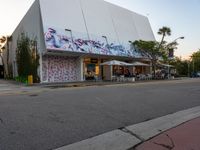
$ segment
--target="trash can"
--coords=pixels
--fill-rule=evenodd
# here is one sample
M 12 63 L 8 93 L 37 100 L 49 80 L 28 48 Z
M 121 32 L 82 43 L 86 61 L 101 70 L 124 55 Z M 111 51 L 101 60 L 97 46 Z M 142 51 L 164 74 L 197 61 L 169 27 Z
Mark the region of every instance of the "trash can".
M 33 85 L 33 75 L 28 75 L 28 85 Z

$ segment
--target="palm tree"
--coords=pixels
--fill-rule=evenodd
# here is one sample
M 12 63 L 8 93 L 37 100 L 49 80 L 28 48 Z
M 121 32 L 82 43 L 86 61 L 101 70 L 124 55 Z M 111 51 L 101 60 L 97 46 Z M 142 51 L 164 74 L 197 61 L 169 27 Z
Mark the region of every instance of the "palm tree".
M 7 71 L 7 77 L 10 77 L 8 78 L 12 77 L 12 72 L 11 74 L 12 71 L 10 67 L 10 62 L 9 64 L 10 56 L 10 50 L 9 43 L 12 39 L 12 36 L 7 36 L 6 39 L 7 39 L 6 42 L 7 52 L 6 50 L 7 54 L 6 53 L 7 57 L 6 55 L 7 59 L 6 61 L 7 65 L 7 69 L 8 73 Z
M 2 55 L 3 51 L 3 48 L 5 49 L 5 47 L 3 47 L 2 46 L 6 44 L 6 50 L 7 48 L 6 53 L 7 51 L 6 56 L 7 54 L 6 59 L 7 57 L 6 63 L 7 67 L 6 65 L 7 69 L 6 75 L 9 76 L 10 76 L 9 61 L 10 56 L 9 51 L 9 43 L 12 39 L 12 37 L 10 36 L 2 36 L 0 39 L 0 45 L 2 48 L 1 49 L 1 53 Z M 4 70 L 5 72 L 5 64 L 3 64 Z M 1 55 L 1 56 L 2 62 L 3 60 L 3 56 Z
M 3 36 L 1 37 L 0 38 L 0 44 L 2 44 L 6 42 L 6 38 L 7 37 Z
M 171 34 L 171 29 L 169 27 L 163 26 L 163 27 L 159 29 L 158 34 L 163 36 L 162 37 L 160 44 L 159 49 L 162 44 L 163 44 L 165 36 L 170 36 Z
M 5 47 L 2 45 L 4 45 L 6 41 L 6 37 L 5 36 L 1 36 L 3 37 L 0 37 L 0 58 L 2 62 L 3 72 L 4 75 L 5 73 L 4 66 L 4 62 L 2 54 Z
M 3 59 L 2 56 L 3 51 L 4 49 L 3 45 L 4 45 L 6 41 L 6 37 L 5 36 L 1 36 L 3 37 L 0 37 L 0 55 L 1 59 Z M 2 61 L 3 61 L 4 60 L 2 60 Z

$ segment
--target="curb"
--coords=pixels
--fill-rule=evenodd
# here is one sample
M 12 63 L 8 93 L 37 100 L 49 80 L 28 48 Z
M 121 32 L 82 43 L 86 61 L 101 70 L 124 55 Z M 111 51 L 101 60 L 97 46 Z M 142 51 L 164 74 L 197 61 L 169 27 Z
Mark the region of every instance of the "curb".
M 45 83 L 37 84 L 33 84 L 33 86 L 40 86 L 46 88 L 53 88 L 51 89 L 58 88 L 63 88 L 80 87 L 89 87 L 96 86 L 94 87 L 101 86 L 108 86 L 129 85 L 143 84 L 150 83 L 157 83 L 161 82 L 166 83 L 171 81 L 175 81 L 182 80 L 180 77 L 180 79 L 176 78 L 177 79 L 169 80 L 144 80 L 132 82 L 110 82 L 112 81 L 105 82 L 107 81 L 103 82 L 99 81 L 88 82 L 82 81 L 84 82 L 64 83 Z
M 94 137 L 90 139 L 84 140 L 80 142 L 64 147 L 62 147 L 55 150 L 124 150 L 128 149 L 134 145 L 132 144 L 139 144 L 140 142 L 140 140 L 133 136 L 127 133 L 123 132 L 120 130 L 113 130 L 115 131 L 108 132 L 104 134 Z
M 164 132 L 165 131 L 175 127 L 200 116 L 200 106 L 181 111 L 171 114 L 158 118 L 152 120 L 129 126 L 119 129 L 114 130 L 85 140 L 55 149 L 56 150 L 79 150 L 77 149 L 86 150 L 126 150 L 130 149 L 147 140 L 148 140 L 153 137 Z

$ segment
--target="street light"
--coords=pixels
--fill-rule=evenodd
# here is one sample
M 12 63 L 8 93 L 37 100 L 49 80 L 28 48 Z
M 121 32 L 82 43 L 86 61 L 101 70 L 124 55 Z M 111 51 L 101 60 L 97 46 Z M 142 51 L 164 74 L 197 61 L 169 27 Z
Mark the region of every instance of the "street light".
M 175 42 L 179 39 L 183 39 L 186 38 L 182 36 L 180 37 L 179 37 L 172 41 L 171 43 Z
M 181 36 L 183 37 L 179 37 L 174 40 L 175 41 L 179 39 L 184 39 L 186 37 Z
M 73 42 L 72 30 L 70 29 L 66 29 L 64 30 L 70 33 L 70 35 L 72 42 Z
M 104 38 L 106 42 L 107 46 L 107 48 L 110 54 L 110 46 L 109 45 L 107 36 L 102 36 L 102 38 Z
M 170 49 L 168 49 L 168 80 L 170 76 L 170 63 L 169 65 L 170 59 L 169 60 L 170 57 Z M 178 39 L 182 39 L 186 38 L 182 36 L 177 38 L 176 39 L 169 43 L 171 43 L 171 44 L 175 43 Z M 168 45 L 167 46 L 166 48 L 169 48 L 170 44 Z M 172 57 L 173 57 L 173 56 L 172 55 Z
M 102 38 L 104 38 L 106 42 L 107 46 L 108 45 L 108 41 L 107 36 L 102 36 Z

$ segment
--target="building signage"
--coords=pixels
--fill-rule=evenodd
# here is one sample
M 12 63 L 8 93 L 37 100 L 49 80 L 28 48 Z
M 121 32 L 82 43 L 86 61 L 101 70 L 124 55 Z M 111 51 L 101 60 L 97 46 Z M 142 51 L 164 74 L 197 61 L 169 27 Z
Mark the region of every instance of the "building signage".
M 92 63 L 96 63 L 94 64 L 98 63 L 98 59 L 91 59 L 90 62 Z
M 169 58 L 173 58 L 174 56 L 174 49 L 169 49 L 169 53 L 168 56 Z

